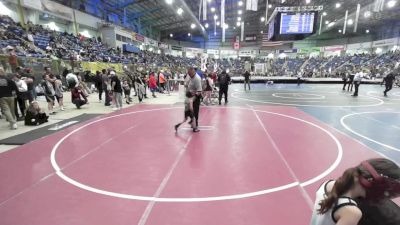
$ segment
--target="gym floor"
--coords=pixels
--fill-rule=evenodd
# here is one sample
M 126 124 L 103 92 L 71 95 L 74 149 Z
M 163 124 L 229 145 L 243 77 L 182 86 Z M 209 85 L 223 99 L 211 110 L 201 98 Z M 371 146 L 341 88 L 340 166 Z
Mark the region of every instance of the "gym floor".
M 376 85 L 361 85 L 359 97 L 351 97 L 352 92 L 342 91 L 342 85 L 328 84 L 277 84 L 273 85 L 253 84 L 251 91 L 243 91 L 243 85 L 236 84 L 230 86 L 229 104 L 225 105 L 200 106 L 200 133 L 192 133 L 187 123 L 176 134 L 172 126 L 182 120 L 183 114 L 182 101 L 176 96 L 170 96 L 170 104 L 139 104 L 93 118 L 0 154 L 0 225 L 50 225 L 93 224 L 100 225 L 119 224 L 123 225 L 139 224 L 170 225 L 191 224 L 196 225 L 227 224 L 234 225 L 288 224 L 303 225 L 309 224 L 315 192 L 322 182 L 338 177 L 346 168 L 355 166 L 362 160 L 374 157 L 387 157 L 400 164 L 400 89 L 394 88 L 387 97 L 383 97 L 383 87 Z

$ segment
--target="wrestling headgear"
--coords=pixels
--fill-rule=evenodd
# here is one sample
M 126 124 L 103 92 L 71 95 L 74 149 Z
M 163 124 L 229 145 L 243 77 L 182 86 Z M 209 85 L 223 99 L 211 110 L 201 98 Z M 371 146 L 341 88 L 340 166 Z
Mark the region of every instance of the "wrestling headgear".
M 359 179 L 360 184 L 366 189 L 366 199 L 376 201 L 385 198 L 395 198 L 400 196 L 400 181 L 390 177 L 386 176 L 383 174 L 379 174 L 374 168 L 368 161 L 363 161 L 359 167 L 363 169 L 369 173 L 371 177 L 367 178 L 361 175 Z

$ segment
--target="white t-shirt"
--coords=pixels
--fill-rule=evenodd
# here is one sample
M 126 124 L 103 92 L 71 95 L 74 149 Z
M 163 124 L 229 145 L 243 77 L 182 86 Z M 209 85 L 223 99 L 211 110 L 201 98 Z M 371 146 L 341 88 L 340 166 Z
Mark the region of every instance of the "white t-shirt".
M 364 76 L 364 73 L 363 72 L 359 72 L 355 74 L 354 81 L 359 81 L 357 82 L 361 81 Z
M 19 92 L 21 93 L 22 92 L 27 92 L 28 88 L 26 82 L 23 80 L 19 80 L 15 82 Z

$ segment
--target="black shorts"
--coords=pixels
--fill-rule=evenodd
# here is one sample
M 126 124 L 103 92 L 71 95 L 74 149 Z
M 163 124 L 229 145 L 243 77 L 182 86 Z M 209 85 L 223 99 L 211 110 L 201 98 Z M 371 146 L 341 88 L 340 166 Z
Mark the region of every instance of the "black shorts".
M 57 102 L 60 102 L 61 99 L 63 99 L 63 96 L 60 97 L 56 95 L 55 97 L 57 100 Z
M 190 111 L 185 111 L 184 116 L 186 118 L 190 117 L 188 118 L 193 119 L 193 117 L 194 117 L 192 112 Z
M 46 95 L 45 97 L 47 102 L 54 102 L 55 101 L 55 97 L 53 96 Z

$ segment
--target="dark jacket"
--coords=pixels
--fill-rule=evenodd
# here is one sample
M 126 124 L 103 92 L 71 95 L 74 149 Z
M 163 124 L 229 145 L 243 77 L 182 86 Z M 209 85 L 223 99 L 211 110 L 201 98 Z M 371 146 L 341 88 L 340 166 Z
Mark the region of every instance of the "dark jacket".
M 0 76 L 0 97 L 10 97 L 15 96 L 15 95 L 17 91 L 17 87 L 14 81 L 3 76 Z

